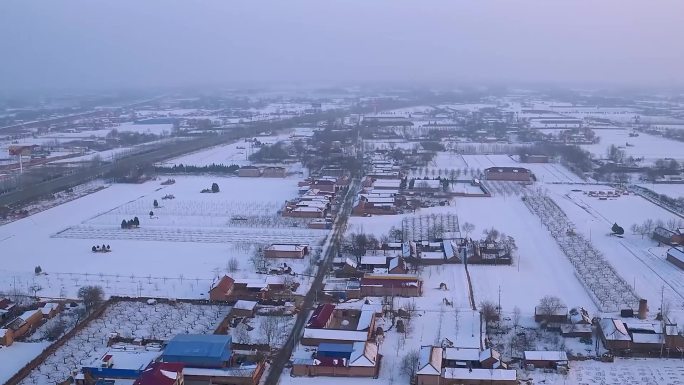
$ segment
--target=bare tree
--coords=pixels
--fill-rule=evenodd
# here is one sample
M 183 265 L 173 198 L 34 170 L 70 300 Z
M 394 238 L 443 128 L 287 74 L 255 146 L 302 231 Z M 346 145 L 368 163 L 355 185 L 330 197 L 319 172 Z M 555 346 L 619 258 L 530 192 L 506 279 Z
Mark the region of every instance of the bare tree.
M 555 296 L 549 296 L 542 297 L 537 308 L 536 314 L 540 315 L 547 320 L 552 316 L 558 314 L 562 309 L 566 307 L 562 300 Z
M 227 268 L 228 272 L 234 273 L 235 272 L 239 269 L 239 262 L 237 258 L 233 256 L 233 257 L 230 258 L 227 263 Z
M 405 354 L 401 361 L 401 372 L 406 375 L 409 379 L 412 384 L 419 369 L 420 354 L 418 350 L 412 350 Z
M 266 344 L 270 346 L 276 344 L 279 339 L 280 335 L 283 331 L 283 323 L 280 316 L 264 316 L 259 326 L 259 329 L 266 340 Z
M 489 301 L 482 301 L 480 304 L 480 312 L 485 321 L 488 327 L 490 323 L 498 321 L 499 317 L 498 311 L 496 306 L 493 302 Z
M 678 222 L 676 218 L 669 218 L 667 221 L 666 225 L 669 230 L 673 231 L 677 229 L 678 227 Z
M 417 310 L 417 306 L 415 300 L 416 299 L 410 299 L 412 300 L 408 301 L 404 307 L 404 309 L 406 312 L 407 326 L 410 325 L 411 321 L 415 315 Z
M 475 225 L 471 223 L 467 222 L 464 222 L 462 226 L 462 231 L 465 233 L 466 237 L 469 237 L 470 233 L 472 233 L 475 229 Z
M 652 219 L 648 219 L 643 223 L 642 227 L 644 228 L 645 234 L 650 234 L 654 229 L 655 223 Z
M 87 311 L 90 312 L 98 305 L 103 302 L 104 298 L 104 292 L 101 286 L 82 286 L 78 291 L 78 296 L 83 302 Z
M 517 327 L 519 326 L 521 315 L 521 311 L 519 307 L 517 306 L 515 306 L 513 310 L 512 319 L 515 331 L 517 332 Z

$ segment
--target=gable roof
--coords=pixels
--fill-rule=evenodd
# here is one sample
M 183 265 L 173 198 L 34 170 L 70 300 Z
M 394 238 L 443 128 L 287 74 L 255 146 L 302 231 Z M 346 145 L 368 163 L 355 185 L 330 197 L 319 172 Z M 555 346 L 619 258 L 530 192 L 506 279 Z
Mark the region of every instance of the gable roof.
M 312 315 L 307 324 L 307 328 L 323 328 L 327 323 L 331 317 L 335 306 L 332 304 L 323 304 L 318 306 Z
M 422 346 L 420 350 L 419 357 L 419 361 L 418 370 L 416 374 L 431 375 L 441 375 L 443 350 L 441 347 L 427 346 Z
M 353 345 L 353 349 L 351 353 L 349 362 L 349 366 L 372 367 L 376 366 L 377 362 L 378 349 L 376 344 L 368 342 L 355 342 Z
M 164 350 L 162 357 L 177 357 L 200 358 L 205 358 L 211 360 L 216 360 L 227 361 L 230 357 L 230 348 L 232 341 L 231 336 L 226 335 L 180 334 L 172 338 Z M 164 361 L 170 362 L 171 360 L 164 359 Z
M 181 363 L 174 363 L 154 362 L 149 365 L 135 381 L 132 385 L 171 385 L 175 384 L 178 378 L 184 369 L 184 365 Z

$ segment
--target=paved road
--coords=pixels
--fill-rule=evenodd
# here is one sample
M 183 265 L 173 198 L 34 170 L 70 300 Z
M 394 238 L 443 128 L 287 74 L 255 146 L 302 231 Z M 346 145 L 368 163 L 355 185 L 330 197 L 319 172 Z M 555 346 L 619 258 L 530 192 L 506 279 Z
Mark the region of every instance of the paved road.
M 267 377 L 265 381 L 265 385 L 277 385 L 284 369 L 285 365 L 289 360 L 295 345 L 301 334 L 309 315 L 309 310 L 314 307 L 317 294 L 322 288 L 324 277 L 332 265 L 332 261 L 339 249 L 340 243 L 345 232 L 348 218 L 351 212 L 353 201 L 357 191 L 360 181 L 355 178 L 350 185 L 345 196 L 342 207 L 335 223 L 330 244 L 326 252 L 323 263 L 319 268 L 309 291 L 306 295 L 302 305 L 302 309 L 298 314 L 294 327 L 285 344 L 273 360 Z

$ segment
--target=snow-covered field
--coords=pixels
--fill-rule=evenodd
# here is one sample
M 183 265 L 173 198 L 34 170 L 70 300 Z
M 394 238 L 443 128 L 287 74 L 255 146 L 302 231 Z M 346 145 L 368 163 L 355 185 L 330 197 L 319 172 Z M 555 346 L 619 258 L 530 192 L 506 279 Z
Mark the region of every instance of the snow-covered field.
M 101 284 L 107 295 L 139 295 L 199 298 L 206 293 L 213 278 L 226 272 L 228 259 L 235 257 L 239 262 L 239 271 L 231 274 L 242 279 L 255 274 L 251 257 L 257 244 L 282 241 L 306 240 L 316 247 L 327 235 L 328 231 L 275 225 L 265 220 L 276 216 L 277 204 L 297 195 L 297 179 L 217 177 L 201 177 L 177 177 L 174 185 L 161 186 L 158 180 L 136 185 L 115 184 L 103 190 L 0 227 L 0 249 L 11 250 L 12 263 L 0 268 L 0 291 L 8 291 L 14 285 L 27 293 L 34 284 L 42 287 L 38 294 L 46 296 L 75 296 L 78 287 L 88 284 Z M 237 228 L 231 221 L 232 213 L 244 213 L 255 219 L 246 226 Z M 121 220 L 135 217 L 139 216 L 140 229 L 120 230 Z M 214 194 L 199 194 L 201 189 L 210 187 L 213 181 L 219 184 L 221 192 Z M 112 253 L 92 253 L 91 246 L 110 244 Z M 292 264 L 295 271 L 301 272 L 309 264 L 307 259 Z M 46 275 L 34 276 L 34 266 L 41 266 Z M 261 219 L 253 212 L 259 205 L 264 211 Z M 175 195 L 175 200 L 161 200 L 166 193 Z M 152 202 L 156 199 L 162 207 L 155 209 Z M 150 219 L 148 214 L 152 209 L 156 218 Z
M 219 165 L 222 164 L 227 166 L 235 164 L 240 166 L 252 164 L 248 159 L 250 155 L 258 151 L 260 149 L 248 140 L 239 140 L 234 142 L 227 144 L 210 148 L 165 161 L 162 165 L 169 166 L 184 164 L 182 165 L 205 166 L 215 164 Z M 290 132 L 277 135 L 254 137 L 262 143 L 271 145 L 289 138 Z
M 524 313 L 532 313 L 540 298 L 546 295 L 555 295 L 562 299 L 570 306 L 583 306 L 588 309 L 596 310 L 594 304 L 576 277 L 572 266 L 538 218 L 529 211 L 523 203 L 520 196 L 500 194 L 490 198 L 455 198 L 450 205 L 417 210 L 416 215 L 451 213 L 458 215 L 460 225 L 466 222 L 474 224 L 476 228 L 470 236 L 475 239 L 481 237 L 482 231 L 493 227 L 514 238 L 518 247 L 517 257 L 512 266 L 469 266 L 473 284 L 474 296 L 476 303 L 486 300 L 498 302 L 498 292 L 500 286 L 502 308 L 506 311 L 512 310 L 514 306 L 519 306 Z M 403 214 L 391 216 L 351 217 L 349 221 L 349 231 L 372 233 L 379 237 L 387 234 L 392 226 L 401 229 L 401 219 L 414 214 Z M 444 269 L 463 269 L 463 265 L 446 265 Z M 434 285 L 434 280 L 430 277 L 430 282 Z
M 493 167 L 522 167 L 530 169 L 537 178 L 538 181 L 544 183 L 578 183 L 583 181 L 579 177 L 560 164 L 554 163 L 522 163 L 510 156 L 506 155 L 464 155 L 448 152 L 438 152 L 428 167 L 418 169 L 413 171 L 411 176 L 418 177 L 422 177 L 426 176 L 431 177 L 442 176 L 450 177 L 452 170 L 457 179 L 466 179 L 481 176 L 486 168 Z
M 30 343 L 20 342 L 14 342 L 10 347 L 0 346 L 0 383 L 4 383 L 18 371 L 22 368 L 29 362 L 40 354 L 50 344 L 46 342 L 34 342 Z
M 684 184 L 657 184 L 652 183 L 648 184 L 639 184 L 639 186 L 646 188 L 658 194 L 663 194 L 668 196 L 671 198 L 676 199 L 684 197 Z
M 636 158 L 643 157 L 647 163 L 653 163 L 655 160 L 663 158 L 674 158 L 679 161 L 684 160 L 683 144 L 677 141 L 661 137 L 643 133 L 639 133 L 639 137 L 629 137 L 629 131 L 620 129 L 604 129 L 595 131 L 600 138 L 600 142 L 596 144 L 586 145 L 579 146 L 600 158 L 605 158 L 607 155 L 607 149 L 612 144 L 622 148 L 625 152 L 626 156 L 632 156 Z M 631 146 L 625 146 L 628 142 Z
M 630 359 L 617 358 L 614 363 L 604 363 L 596 361 L 574 361 L 570 363 L 570 370 L 568 375 L 564 376 L 554 373 L 545 373 L 540 370 L 529 372 L 519 372 L 519 378 L 525 379 L 532 378 L 535 384 L 558 385 L 574 384 L 579 385 L 678 385 L 684 383 L 684 367 L 681 360 L 673 359 L 630 358 Z
M 684 272 L 665 260 L 666 246 L 659 246 L 647 236 L 642 239 L 641 235 L 632 234 L 630 227 L 634 224 L 641 224 L 647 219 L 666 221 L 670 219 L 680 219 L 673 214 L 636 195 L 622 196 L 605 200 L 598 199 L 573 190 L 598 190 L 602 188 L 596 186 L 548 185 L 549 194 L 576 226 L 575 231 L 583 234 L 604 255 L 606 259 L 627 282 L 634 287 L 637 294 L 649 301 L 655 311 L 659 306 L 662 290 L 666 301 L 675 309 L 684 309 Z M 623 239 L 609 235 L 612 223 L 617 223 L 626 230 Z

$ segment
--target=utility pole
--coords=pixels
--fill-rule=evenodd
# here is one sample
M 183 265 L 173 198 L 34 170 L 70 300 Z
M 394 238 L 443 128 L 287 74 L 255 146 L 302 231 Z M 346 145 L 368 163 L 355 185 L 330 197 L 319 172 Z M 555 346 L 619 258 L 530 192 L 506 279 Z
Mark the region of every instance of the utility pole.
M 664 300 L 664 285 L 662 285 L 661 288 L 661 304 L 660 308 L 661 322 L 661 328 L 662 334 L 661 343 L 660 354 L 660 358 L 662 358 L 665 339 L 665 327 Z

